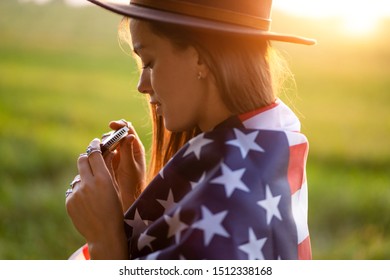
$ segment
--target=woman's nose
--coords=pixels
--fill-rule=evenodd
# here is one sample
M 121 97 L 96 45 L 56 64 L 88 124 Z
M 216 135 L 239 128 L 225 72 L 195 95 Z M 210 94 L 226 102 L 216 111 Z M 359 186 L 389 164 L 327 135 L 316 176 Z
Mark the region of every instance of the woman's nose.
M 150 69 L 143 69 L 141 73 L 137 88 L 140 93 L 145 94 L 151 94 L 153 90 L 151 85 L 150 74 Z

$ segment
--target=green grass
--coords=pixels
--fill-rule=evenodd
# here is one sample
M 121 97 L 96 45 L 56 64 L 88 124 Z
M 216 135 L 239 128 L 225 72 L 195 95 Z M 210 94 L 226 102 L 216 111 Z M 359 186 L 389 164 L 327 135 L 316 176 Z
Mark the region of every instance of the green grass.
M 118 47 L 116 29 L 121 18 L 96 8 L 71 9 L 58 2 L 45 6 L 39 6 L 8 0 L 0 2 L 0 253 L 0 259 L 66 259 L 83 241 L 68 219 L 64 205 L 64 191 L 76 172 L 76 159 L 92 138 L 98 137 L 108 129 L 107 125 L 110 120 L 125 118 L 133 122 L 147 147 L 150 142 L 150 125 L 144 100 L 136 91 L 137 71 L 133 60 Z M 344 37 L 325 24 L 315 21 L 310 24 L 294 25 L 282 23 L 273 26 L 274 30 L 292 31 L 317 38 L 320 43 L 315 47 L 275 44 L 286 56 L 296 77 L 297 91 L 293 90 L 282 95 L 301 117 L 303 130 L 310 140 L 310 154 L 308 164 L 309 198 L 309 218 L 313 255 L 317 259 L 390 259 L 390 187 L 390 149 L 388 143 L 390 136 L 390 81 L 389 76 L 390 44 L 386 36 L 371 38 L 365 41 Z M 274 12 L 274 22 L 287 17 Z

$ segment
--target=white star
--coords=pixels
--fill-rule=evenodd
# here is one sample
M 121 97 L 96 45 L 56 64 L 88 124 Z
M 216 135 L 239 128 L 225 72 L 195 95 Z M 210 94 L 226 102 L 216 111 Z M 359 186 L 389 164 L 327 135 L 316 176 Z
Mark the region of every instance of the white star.
M 261 152 L 265 152 L 265 150 L 256 143 L 255 140 L 259 132 L 257 131 L 247 134 L 242 133 L 241 131 L 235 128 L 234 131 L 237 139 L 228 141 L 226 144 L 235 146 L 239 148 L 242 156 L 244 158 L 246 157 L 250 150 L 258 151 Z
M 206 176 L 206 172 L 204 172 L 199 180 L 195 182 L 190 181 L 192 191 L 194 189 L 195 189 L 196 186 L 204 180 Z
M 181 231 L 182 231 L 188 228 L 188 225 L 184 223 L 183 224 L 180 220 L 179 214 L 180 216 L 180 208 L 178 208 L 175 212 L 173 216 L 174 217 L 167 216 L 169 215 L 164 215 L 164 219 L 168 225 L 169 227 L 167 238 L 169 238 L 173 236 L 175 236 L 176 245 L 177 244 L 178 244 L 180 240 L 181 235 Z
M 281 195 L 273 197 L 272 194 L 268 185 L 266 185 L 266 198 L 263 200 L 257 202 L 257 204 L 265 209 L 267 214 L 267 224 L 270 224 L 271 221 L 274 215 L 276 217 L 280 220 L 282 220 L 282 219 L 278 206 L 279 202 L 281 198 Z
M 168 195 L 168 196 L 166 200 L 162 200 L 158 199 L 157 200 L 164 208 L 164 214 L 166 213 L 172 208 L 178 204 L 174 202 L 174 199 L 173 194 L 171 189 L 170 188 Z
M 207 145 L 212 142 L 213 142 L 213 140 L 205 138 L 204 139 L 204 134 L 201 134 L 196 137 L 192 139 L 189 141 L 189 145 L 186 151 L 183 156 L 184 157 L 192 153 L 194 153 L 198 160 L 200 157 L 201 150 L 203 147 L 203 146 Z
M 226 164 L 222 163 L 221 167 L 222 169 L 222 175 L 210 181 L 212 183 L 220 184 L 224 185 L 227 197 L 231 196 L 235 189 L 239 189 L 243 191 L 248 192 L 250 191 L 247 187 L 242 181 L 241 179 L 245 171 L 245 168 L 233 171 L 233 170 L 229 168 Z
M 247 254 L 249 259 L 252 260 L 258 259 L 259 260 L 264 260 L 264 256 L 262 252 L 262 249 L 267 239 L 268 238 L 263 238 L 257 239 L 255 234 L 252 228 L 249 228 L 249 239 L 248 243 L 239 246 L 239 249 Z
M 164 173 L 165 169 L 170 162 L 171 162 L 173 158 L 170 158 L 163 168 L 160 170 L 159 175 L 163 178 L 161 179 L 165 179 L 165 177 Z
M 192 227 L 202 230 L 204 234 L 204 242 L 205 246 L 209 246 L 211 239 L 215 236 L 213 235 L 218 235 L 226 237 L 230 236 L 228 233 L 221 224 L 226 215 L 227 215 L 228 211 L 223 211 L 213 215 L 206 207 L 202 206 L 201 208 L 202 212 L 202 219 L 194 223 Z
M 159 175 L 163 178 L 161 179 L 165 179 L 164 176 L 164 168 L 162 168 L 159 173 Z
M 150 223 L 150 221 L 142 219 L 138 211 L 138 209 L 136 209 L 133 220 L 129 219 L 125 219 L 126 224 L 127 224 L 132 227 L 133 231 L 132 235 L 135 236 L 137 236 L 144 232 L 147 227 Z
M 148 255 L 147 254 L 146 260 L 157 260 L 158 257 L 160 253 L 160 251 L 157 251 L 152 253 Z
M 139 237 L 137 245 L 139 251 L 141 251 L 144 247 L 148 247 L 152 250 L 151 242 L 155 240 L 156 238 L 148 235 L 144 232 L 145 233 L 141 233 L 140 237 Z

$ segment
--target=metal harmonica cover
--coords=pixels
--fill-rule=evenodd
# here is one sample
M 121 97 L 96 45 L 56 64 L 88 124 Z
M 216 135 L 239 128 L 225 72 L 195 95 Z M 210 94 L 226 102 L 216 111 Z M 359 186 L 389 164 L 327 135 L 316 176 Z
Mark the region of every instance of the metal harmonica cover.
M 130 129 L 126 126 L 118 130 L 110 133 L 107 137 L 106 133 L 104 136 L 103 134 L 103 139 L 101 145 L 101 150 L 103 154 L 107 152 L 108 151 L 114 151 L 117 146 L 122 139 L 127 136 L 129 130 Z

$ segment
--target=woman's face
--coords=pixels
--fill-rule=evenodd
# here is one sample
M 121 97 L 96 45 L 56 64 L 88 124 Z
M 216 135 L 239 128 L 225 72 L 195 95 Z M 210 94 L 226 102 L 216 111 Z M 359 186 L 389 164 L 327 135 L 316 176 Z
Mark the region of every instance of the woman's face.
M 140 58 L 142 62 L 142 70 L 138 85 L 138 89 L 141 93 L 150 94 L 150 103 L 156 107 L 157 114 L 163 116 L 165 127 L 171 131 L 183 131 L 198 126 L 203 130 L 209 130 L 228 116 L 219 94 L 210 78 L 206 79 L 207 71 L 207 67 L 200 62 L 199 55 L 195 48 L 191 47 L 184 49 L 178 49 L 167 39 L 161 36 L 154 34 L 147 23 L 136 20 L 131 20 L 130 29 L 134 51 Z

